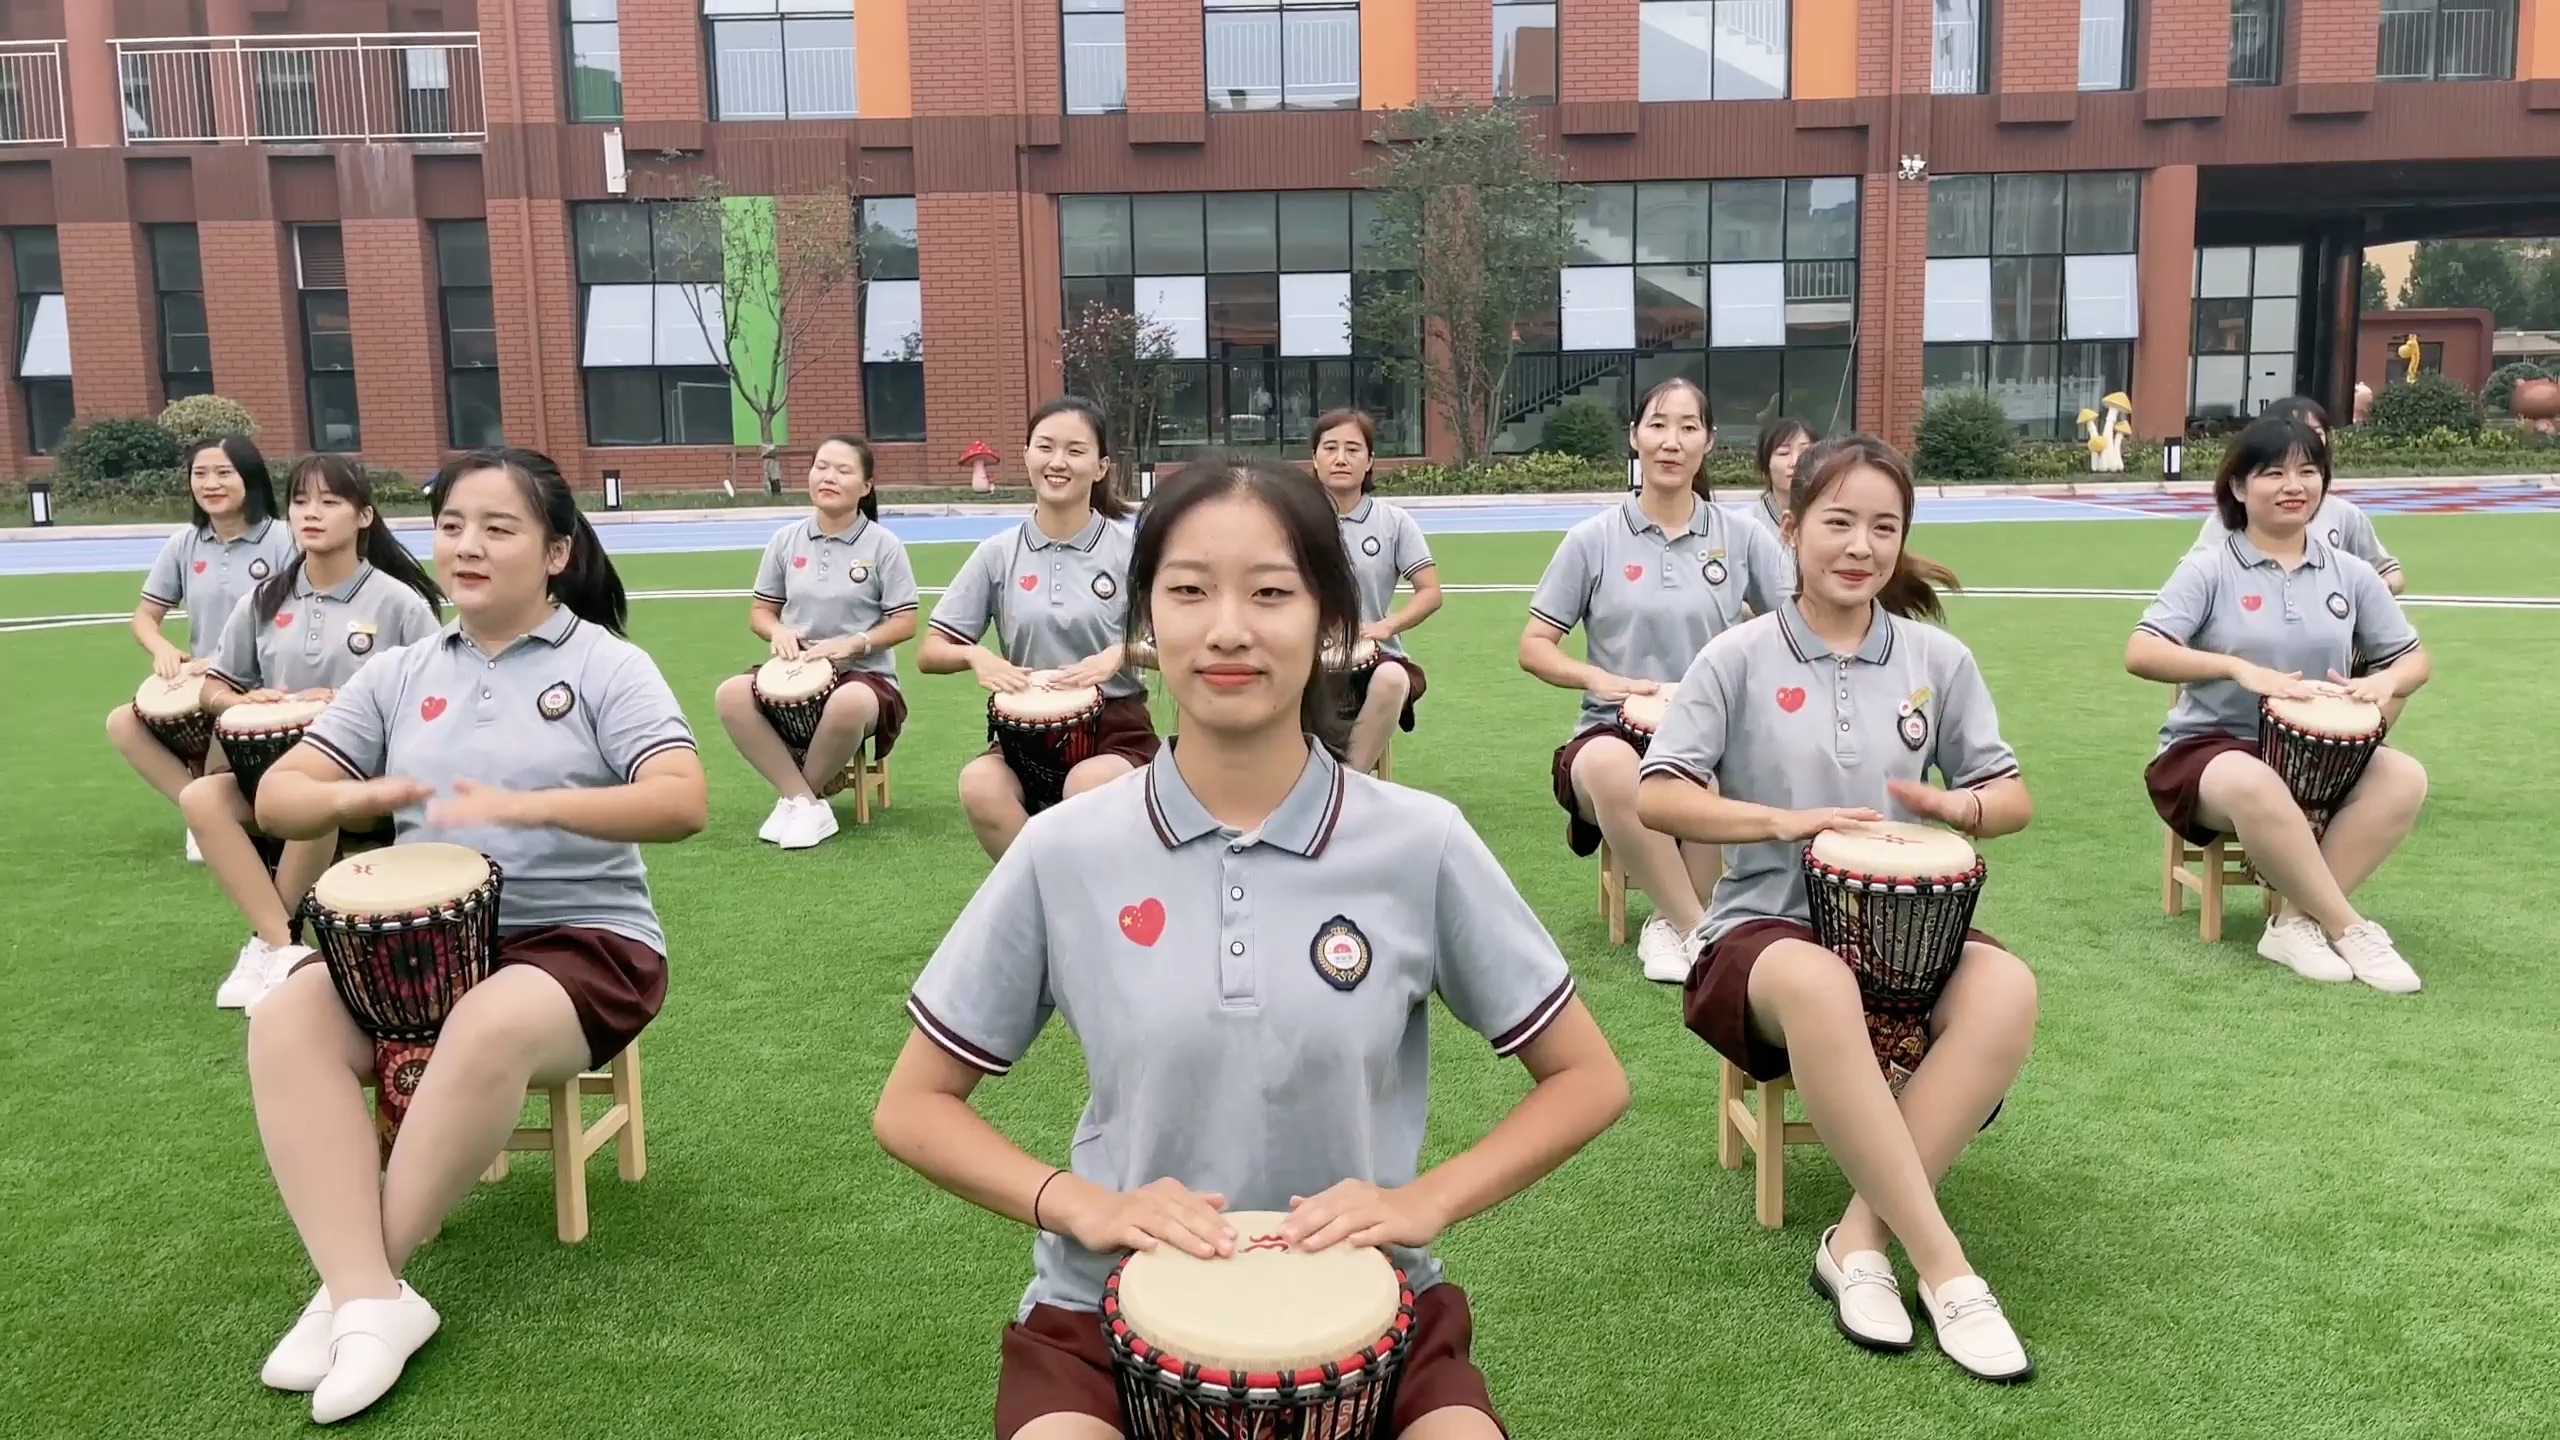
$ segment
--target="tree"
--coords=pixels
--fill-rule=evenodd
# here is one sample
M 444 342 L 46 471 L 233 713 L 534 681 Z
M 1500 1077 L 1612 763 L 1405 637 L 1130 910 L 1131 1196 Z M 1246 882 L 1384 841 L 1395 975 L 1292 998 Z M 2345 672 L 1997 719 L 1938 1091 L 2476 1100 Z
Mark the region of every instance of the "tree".
M 1560 164 L 1508 106 L 1489 109 L 1427 104 L 1388 113 L 1377 138 L 1387 152 L 1368 172 L 1377 214 L 1367 234 L 1364 271 L 1353 304 L 1353 330 L 1392 380 L 1419 379 L 1426 402 L 1442 412 L 1457 440 L 1459 463 L 1472 463 L 1491 450 L 1524 322 L 1557 304 L 1557 271 L 1569 257 L 1580 191 L 1560 182 Z
M 1174 374 L 1166 363 L 1175 356 L 1175 333 L 1169 326 L 1111 306 L 1087 303 L 1060 328 L 1059 341 L 1065 381 L 1070 392 L 1091 400 L 1101 408 L 1134 472 L 1154 460 L 1159 416 L 1169 396 Z
M 2560 241 L 2544 240 L 2530 243 L 2538 248 L 2539 254 L 2529 258 L 2527 313 L 2517 322 L 2518 328 L 2560 330 Z
M 2374 261 L 2367 260 L 2362 263 L 2359 306 L 2361 311 L 2375 311 L 2390 308 L 2392 304 L 2386 275 Z
M 722 283 L 677 286 L 705 344 L 728 381 L 740 429 L 752 425 L 767 495 L 782 492 L 783 418 L 794 378 L 849 337 L 843 294 L 858 280 L 860 249 L 850 195 L 840 192 L 774 197 L 732 195 L 715 179 L 698 179 L 692 198 L 678 201 L 667 241 L 684 273 L 718 273 Z
M 2431 240 L 2418 242 L 2400 303 L 2407 308 L 2479 308 L 2488 310 L 2504 324 L 2514 325 L 2527 309 L 2527 294 L 2512 242 L 2494 240 Z

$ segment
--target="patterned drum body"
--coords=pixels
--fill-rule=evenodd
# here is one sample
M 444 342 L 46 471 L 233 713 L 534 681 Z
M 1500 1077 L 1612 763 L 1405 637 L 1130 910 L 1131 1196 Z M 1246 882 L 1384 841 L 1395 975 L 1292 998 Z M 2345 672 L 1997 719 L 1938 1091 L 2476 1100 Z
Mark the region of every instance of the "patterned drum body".
M 1929 1049 L 1928 1017 L 1959 960 L 1988 869 L 1968 842 L 1948 830 L 1884 821 L 1850 830 L 1825 830 L 1807 847 L 1804 862 L 1811 926 L 1817 942 L 1842 957 L 1857 977 L 1878 1062 L 1897 1093 Z
M 760 711 L 771 724 L 797 762 L 803 760 L 822 719 L 827 702 L 842 682 L 831 661 L 805 657 L 787 660 L 778 658 L 768 660 L 751 673 L 751 693 Z
M 1670 696 L 1658 693 L 1627 696 L 1621 703 L 1615 725 L 1616 732 L 1641 756 L 1647 753 L 1651 740 L 1668 712 Z
M 1367 702 L 1369 687 L 1381 658 L 1380 648 L 1376 642 L 1363 638 L 1355 641 L 1348 653 L 1329 649 L 1324 658 L 1325 667 L 1337 675 L 1343 687 L 1344 703 L 1342 709 L 1345 718 L 1354 718 Z
M 1023 786 L 1027 812 L 1035 814 L 1060 802 L 1067 774 L 1079 763 L 1099 753 L 1103 696 L 1096 687 L 1036 688 L 1011 694 L 999 693 L 989 696 L 988 733 Z
M 1384 1440 L 1413 1326 L 1413 1296 L 1400 1272 L 1377 1249 L 1344 1245 L 1313 1254 L 1292 1249 L 1279 1236 L 1282 1213 L 1230 1212 L 1241 1241 L 1228 1259 L 1201 1260 L 1168 1246 L 1126 1257 L 1105 1285 L 1100 1315 L 1113 1358 L 1126 1435 L 1144 1440 Z
M 203 675 L 190 673 L 165 681 L 155 675 L 143 681 L 134 698 L 133 709 L 146 728 L 195 775 L 203 775 L 213 733 L 213 720 L 202 704 Z
M 2261 706 L 2260 749 L 2261 759 L 2281 777 L 2305 812 L 2319 825 L 2350 795 L 2385 736 L 2386 723 L 2379 707 L 2345 697 L 2324 695 L 2302 700 L 2263 699 Z
M 299 742 L 306 729 L 328 708 L 325 701 L 284 700 L 272 702 L 245 702 L 231 706 L 217 719 L 215 729 L 243 799 L 254 805 L 257 786 L 266 770 Z

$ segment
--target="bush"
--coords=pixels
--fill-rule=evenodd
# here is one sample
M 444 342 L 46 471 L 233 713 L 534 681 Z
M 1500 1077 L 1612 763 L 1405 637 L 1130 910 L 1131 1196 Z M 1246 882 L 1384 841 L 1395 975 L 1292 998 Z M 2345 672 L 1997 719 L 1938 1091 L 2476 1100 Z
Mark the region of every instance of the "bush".
M 176 467 L 180 462 L 177 445 L 154 419 L 102 416 L 74 425 L 52 455 L 57 482 L 98 483 L 124 479 L 138 472 Z
M 170 402 L 161 412 L 158 423 L 182 452 L 202 443 L 235 434 L 255 438 L 256 422 L 244 405 L 221 396 L 208 394 L 181 398 Z
M 2414 382 L 2390 386 L 2374 398 L 2369 411 L 2368 427 L 2384 439 L 2415 440 L 2439 429 L 2468 434 L 2482 428 L 2483 418 L 2480 399 L 2441 375 L 2423 374 Z
M 376 509 L 385 513 L 426 513 L 425 493 L 404 472 L 388 467 L 368 465 L 363 468 L 373 490 Z M 279 495 L 280 502 L 287 498 Z
M 191 495 L 187 471 L 174 465 L 134 471 L 120 476 L 105 477 L 58 463 L 50 477 L 57 503 L 188 501 Z
M 2511 412 L 2513 388 L 2520 380 L 2533 379 L 2560 380 L 2560 363 L 2547 363 L 2527 360 L 2513 362 L 2497 368 L 2488 376 L 2481 393 L 2481 400 L 2488 411 L 2504 414 Z
M 1598 465 L 1623 460 L 1627 453 L 1625 433 L 1608 407 L 1596 401 L 1582 398 L 1561 406 L 1549 416 L 1543 428 L 1540 450 L 1556 454 L 1573 457 Z
M 1968 390 L 1945 395 L 1923 410 L 1911 459 L 1920 475 L 1936 480 L 1998 480 L 2013 476 L 2016 439 L 2013 424 L 1988 392 Z

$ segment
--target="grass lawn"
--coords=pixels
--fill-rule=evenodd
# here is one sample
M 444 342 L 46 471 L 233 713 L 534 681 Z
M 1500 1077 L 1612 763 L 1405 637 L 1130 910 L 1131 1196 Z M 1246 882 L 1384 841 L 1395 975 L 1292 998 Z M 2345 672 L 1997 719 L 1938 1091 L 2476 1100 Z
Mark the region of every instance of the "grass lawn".
M 1516 1435 L 1561 1440 L 1635 1436 L 2397 1437 L 2548 1434 L 2560 1361 L 2560 1269 L 2545 1224 L 2560 1180 L 2548 1052 L 2560 978 L 2531 930 L 2549 871 L 2551 639 L 2545 611 L 2417 610 L 2439 672 L 2398 737 L 2435 781 L 2420 831 L 2363 896 L 2427 980 L 2414 998 L 2304 983 L 2254 957 L 2255 908 L 2244 895 L 2220 947 L 2159 912 L 2158 829 L 2138 782 L 2167 695 L 2120 671 L 2132 600 L 1959 599 L 1951 622 L 1978 653 L 2040 806 L 2030 832 L 1992 845 L 1983 923 L 2037 965 L 2046 997 L 2038 1047 L 2005 1113 L 1943 1184 L 1945 1207 L 2040 1363 L 2039 1379 L 2013 1392 L 1968 1382 L 1930 1350 L 1891 1360 L 1850 1348 L 1803 1284 L 1813 1241 L 1847 1196 L 1818 1150 L 1795 1153 L 1784 1234 L 1753 1224 L 1748 1177 L 1713 1162 L 1714 1057 L 1678 1025 L 1676 998 L 1605 941 L 1589 867 L 1564 851 L 1545 769 L 1573 706 L 1513 667 L 1523 596 L 1461 593 L 1413 642 L 1433 679 L 1420 733 L 1398 742 L 1397 778 L 1459 800 L 1560 941 L 1635 1083 L 1631 1114 L 1549 1182 L 1447 1235 L 1441 1249 L 1477 1307 L 1477 1355 Z M 998 1338 L 1028 1273 L 1027 1235 L 932 1189 L 877 1151 L 867 1114 L 906 1028 L 899 999 L 985 868 L 951 794 L 956 765 L 983 742 L 975 691 L 906 669 L 915 712 L 896 757 L 897 807 L 815 851 L 786 856 L 751 839 L 770 799 L 716 734 L 709 691 L 755 656 L 739 599 L 640 601 L 633 624 L 707 733 L 712 830 L 649 858 L 675 951 L 670 1005 L 648 1036 L 649 1179 L 630 1188 L 593 1166 L 593 1237 L 576 1249 L 553 1242 L 547 1161 L 521 1156 L 511 1181 L 475 1192 L 409 1271 L 447 1327 L 359 1432 L 447 1437 L 985 1436 Z M 305 1426 L 305 1402 L 262 1390 L 255 1370 L 313 1284 L 260 1159 L 241 1066 L 240 1020 L 209 1005 L 242 930 L 181 850 L 178 820 L 113 760 L 97 724 L 142 672 L 118 628 L 1 634 L 0 929 L 0 1432 L 13 1436 L 279 1435 Z M 2153 587 L 2195 528 L 2167 522 L 1924 527 L 1919 546 L 1984 586 Z M 2420 593 L 2560 595 L 2560 515 L 2382 518 Z M 1039 1155 L 1061 1157 L 1084 1091 L 1073 1039 L 1054 1026 L 1012 1076 L 981 1088 L 988 1115 Z M 1429 1159 L 1479 1136 L 1524 1089 L 1525 1076 L 1441 1015 Z M 0 579 L 0 617 L 126 609 L 135 576 Z M 1533 582 L 1552 536 L 1444 537 L 1447 580 Z M 625 571 L 635 589 L 746 585 L 752 556 L 637 556 Z M 917 552 L 928 585 L 961 558 L 947 545 Z

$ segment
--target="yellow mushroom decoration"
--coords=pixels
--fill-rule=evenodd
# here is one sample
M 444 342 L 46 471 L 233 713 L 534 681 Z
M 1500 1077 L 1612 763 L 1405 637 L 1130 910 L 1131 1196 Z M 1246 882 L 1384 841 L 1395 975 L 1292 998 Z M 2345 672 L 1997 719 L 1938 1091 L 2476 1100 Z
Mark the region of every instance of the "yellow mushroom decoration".
M 2091 470 L 2098 473 L 2121 473 L 2124 469 L 2123 445 L 2131 435 L 2129 398 L 2121 392 L 2110 392 L 2100 401 L 2104 412 L 2083 408 L 2077 417 L 2087 436 L 2087 447 L 2092 455 Z
M 2406 362 L 2405 382 L 2413 384 L 2419 375 L 2422 352 L 2418 335 L 2412 331 L 2393 352 Z

